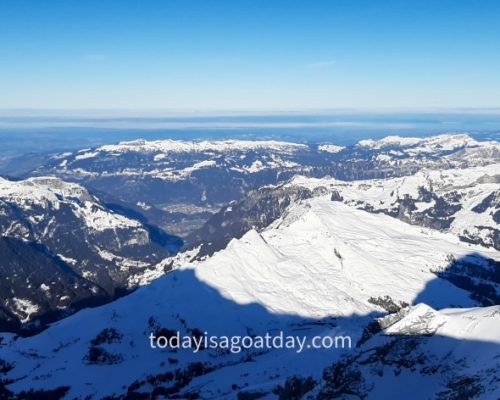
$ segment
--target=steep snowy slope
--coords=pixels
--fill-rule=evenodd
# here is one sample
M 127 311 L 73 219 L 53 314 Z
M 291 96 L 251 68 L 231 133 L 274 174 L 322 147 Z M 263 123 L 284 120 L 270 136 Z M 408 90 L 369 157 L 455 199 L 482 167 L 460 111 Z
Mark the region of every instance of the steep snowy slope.
M 269 185 L 247 193 L 242 199 L 230 203 L 215 214 L 200 228 L 185 238 L 184 250 L 189 251 L 189 256 L 198 259 L 204 258 L 225 247 L 232 238 L 239 238 L 253 228 L 259 231 L 281 216 L 293 201 L 330 194 L 332 200 L 343 201 L 351 206 L 375 213 L 383 213 L 410 223 L 454 233 L 463 241 L 500 249 L 500 232 L 498 228 L 500 221 L 500 204 L 499 200 L 500 182 L 500 164 L 492 164 L 487 166 L 439 171 L 425 169 L 409 177 L 354 181 L 341 181 L 330 178 L 316 179 L 298 176 L 286 183 L 275 185 Z
M 237 291 L 238 296 L 230 295 L 237 302 L 256 302 L 267 305 L 276 311 L 297 313 L 317 317 L 325 316 L 334 307 L 346 315 L 371 308 L 369 298 L 389 296 L 397 303 L 412 303 L 430 280 L 442 296 L 424 300 L 433 307 L 443 307 L 450 304 L 467 304 L 467 299 L 456 296 L 455 288 L 444 281 L 434 280 L 436 271 L 449 266 L 451 259 L 463 259 L 472 253 L 478 252 L 487 258 L 498 259 L 499 255 L 497 251 L 461 243 L 455 235 L 442 233 L 429 229 L 408 225 L 390 217 L 362 212 L 346 205 L 331 201 L 328 195 L 303 201 L 290 207 L 283 218 L 278 220 L 260 234 L 252 230 L 239 241 L 232 241 L 225 250 L 200 265 L 197 272 L 208 281 L 209 276 L 228 265 L 239 272 L 229 276 L 233 279 L 220 285 Z M 301 281 L 300 288 L 293 285 L 293 296 L 289 296 L 292 288 L 282 284 L 285 277 L 291 282 Z M 313 291 L 330 294 L 326 299 L 307 296 Z M 253 287 L 245 283 L 264 276 L 266 280 Z M 400 286 L 391 285 L 392 281 L 404 283 Z M 273 300 L 266 304 L 267 295 Z M 280 281 L 280 287 L 273 284 Z
M 128 280 L 130 276 L 155 264 L 170 254 L 166 248 L 152 240 L 149 228 L 136 221 L 111 212 L 85 189 L 77 184 L 65 182 L 53 177 L 41 177 L 18 181 L 12 181 L 0 178 L 0 324 L 6 323 L 13 329 L 20 322 L 43 322 L 71 312 L 73 308 L 102 302 L 114 298 L 120 290 L 128 287 Z
M 486 166 L 461 169 L 435 170 L 422 170 L 412 176 L 380 180 L 371 180 L 348 182 L 329 179 L 312 179 L 298 177 L 292 180 L 288 186 L 297 186 L 313 190 L 319 186 L 335 192 L 337 197 L 347 204 L 376 213 L 384 213 L 398 218 L 410 223 L 434 228 L 454 233 L 466 241 L 500 249 L 500 164 L 491 164 Z
M 367 398 L 379 398 L 386 385 L 391 382 L 392 397 L 421 398 L 418 391 L 408 391 L 408 387 L 417 387 L 423 377 L 426 381 L 425 394 L 432 399 L 445 390 L 454 390 L 457 377 L 470 377 L 485 399 L 493 398 L 500 387 L 491 374 L 498 366 L 498 337 L 493 333 L 500 329 L 500 307 L 465 310 L 438 310 L 452 306 L 469 307 L 478 304 L 470 293 L 439 277 L 439 273 L 466 258 L 487 270 L 497 268 L 500 255 L 496 250 L 460 242 L 455 235 L 410 225 L 382 214 L 372 214 L 330 199 L 330 194 L 293 203 L 284 215 L 260 233 L 252 230 L 206 261 L 186 266 L 115 302 L 99 308 L 86 310 L 57 323 L 36 337 L 15 340 L 11 335 L 4 335 L 1 346 L 4 393 L 46 390 L 54 399 L 58 393 L 70 398 L 104 398 L 137 398 L 143 396 L 174 398 L 227 399 L 242 398 L 292 398 L 285 393 L 298 390 L 311 398 L 332 399 L 328 391 L 334 389 L 345 396 L 359 391 Z M 150 349 L 149 333 L 170 336 L 179 330 L 182 335 L 277 335 L 281 330 L 286 335 L 304 335 L 309 342 L 315 336 L 351 335 L 353 349 L 306 348 L 298 354 L 297 349 L 244 349 L 237 353 L 222 349 L 207 348 L 196 353 L 189 349 Z M 390 345 L 391 339 L 385 335 L 410 335 L 417 344 Z M 390 320 L 374 321 L 387 310 L 400 312 L 389 316 Z M 358 368 L 367 368 L 365 382 L 359 380 Z M 346 363 L 353 374 L 341 375 Z M 395 374 L 405 378 L 394 383 Z M 422 304 L 413 309 L 406 304 Z

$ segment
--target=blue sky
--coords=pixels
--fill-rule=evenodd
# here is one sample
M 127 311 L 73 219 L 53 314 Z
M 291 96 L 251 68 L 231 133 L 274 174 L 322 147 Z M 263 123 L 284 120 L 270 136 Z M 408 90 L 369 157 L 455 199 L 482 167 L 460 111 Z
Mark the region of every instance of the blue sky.
M 0 108 L 85 109 L 254 110 L 274 110 L 348 108 L 358 109 L 459 107 L 470 108 L 500 107 L 500 1 L 421 0 L 393 1 L 328 0 L 304 1 L 250 0 L 216 1 L 168 1 L 129 0 L 41 1 L 1 0 L 0 8 Z

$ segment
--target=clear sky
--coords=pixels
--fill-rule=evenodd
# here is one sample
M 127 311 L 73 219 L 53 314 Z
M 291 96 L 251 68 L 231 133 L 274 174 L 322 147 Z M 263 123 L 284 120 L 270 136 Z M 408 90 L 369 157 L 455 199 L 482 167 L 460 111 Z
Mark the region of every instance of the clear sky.
M 325 0 L 306 1 L 250 0 L 151 1 L 145 0 L 44 0 L 0 0 L 0 108 L 86 109 L 277 110 L 331 108 L 365 108 L 500 107 L 500 0 L 401 0 L 397 1 Z

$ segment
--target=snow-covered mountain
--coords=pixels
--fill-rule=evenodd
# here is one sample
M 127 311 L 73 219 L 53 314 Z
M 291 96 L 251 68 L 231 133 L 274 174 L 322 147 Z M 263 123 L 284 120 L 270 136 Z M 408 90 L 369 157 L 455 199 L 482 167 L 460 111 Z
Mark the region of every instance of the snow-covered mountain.
M 41 177 L 18 181 L 0 179 L 0 326 L 17 329 L 22 322 L 33 328 L 48 321 L 59 318 L 81 307 L 109 301 L 129 286 L 129 277 L 155 264 L 170 254 L 166 247 L 167 243 L 158 239 L 155 231 L 139 222 L 114 213 L 107 208 L 84 188 L 74 183 L 68 183 L 53 177 Z M 173 237 L 172 246 L 176 244 Z
M 433 228 L 441 231 L 454 233 L 463 241 L 500 249 L 500 200 L 499 196 L 500 184 L 500 164 L 492 164 L 484 166 L 459 169 L 437 170 L 424 169 L 413 175 L 404 177 L 372 180 L 342 181 L 331 178 L 309 178 L 302 176 L 296 176 L 288 182 L 276 185 L 269 185 L 247 193 L 242 199 L 232 202 L 211 217 L 203 226 L 186 237 L 184 249 L 189 250 L 190 258 L 202 259 L 225 247 L 232 238 L 239 238 L 252 228 L 261 230 L 285 213 L 292 202 L 328 194 L 334 200 L 374 213 L 383 213 L 411 224 Z
M 500 366 L 498 332 L 500 328 L 500 306 L 477 308 L 482 302 L 475 287 L 459 287 L 459 282 L 445 276 L 447 271 L 481 271 L 484 280 L 498 273 L 500 254 L 495 249 L 462 242 L 455 234 L 409 224 L 382 213 L 371 213 L 332 199 L 332 194 L 326 191 L 309 198 L 294 198 L 281 216 L 260 232 L 252 230 L 206 260 L 186 265 L 125 297 L 102 307 L 85 310 L 56 323 L 39 335 L 22 339 L 6 333 L 1 338 L 0 391 L 5 397 L 94 398 L 122 399 L 129 398 L 263 399 L 406 398 L 461 398 L 465 392 L 469 398 L 496 399 L 500 385 L 494 374 Z M 305 348 L 300 354 L 296 349 L 243 349 L 239 352 L 209 348 L 194 352 L 190 349 L 151 349 L 149 334 L 172 336 L 176 331 L 191 337 L 279 334 L 303 335 L 309 340 L 316 336 L 349 335 L 352 339 L 352 349 Z M 483 296 L 499 291 L 498 282 L 489 282 L 490 288 Z
M 380 180 L 369 180 L 350 182 L 327 179 L 313 179 L 297 177 L 284 187 L 298 187 L 311 190 L 322 188 L 331 190 L 338 199 L 352 206 L 376 213 L 385 213 L 409 223 L 433 228 L 454 233 L 464 241 L 480 244 L 500 250 L 500 164 L 490 164 L 485 166 L 460 169 L 434 170 L 424 169 L 411 176 Z
M 379 140 L 375 140 L 369 139 L 358 142 L 356 146 L 358 149 L 370 150 L 374 152 L 374 159 L 392 164 L 404 164 L 419 163 L 428 165 L 437 164 L 458 167 L 484 165 L 498 161 L 500 154 L 500 144 L 496 141 L 490 141 L 480 142 L 473 139 L 466 134 L 446 134 L 432 137 L 416 138 L 409 137 L 389 136 Z

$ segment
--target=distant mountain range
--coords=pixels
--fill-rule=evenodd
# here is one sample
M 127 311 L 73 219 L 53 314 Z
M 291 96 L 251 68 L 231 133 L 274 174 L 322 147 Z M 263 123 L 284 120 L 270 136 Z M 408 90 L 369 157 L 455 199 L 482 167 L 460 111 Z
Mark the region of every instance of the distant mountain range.
M 285 142 L 228 140 L 224 141 L 179 141 L 169 140 L 149 141 L 139 140 L 77 151 L 50 155 L 41 160 L 39 155 L 17 159 L 3 169 L 4 173 L 23 178 L 34 176 L 57 176 L 64 180 L 80 183 L 118 211 L 125 208 L 134 213 L 139 213 L 152 223 L 173 234 L 187 236 L 206 222 L 212 214 L 231 201 L 240 199 L 250 190 L 286 181 L 296 175 L 315 177 L 331 176 L 343 180 L 383 178 L 409 175 L 423 168 L 461 168 L 488 164 L 500 161 L 500 144 L 496 142 L 479 142 L 464 134 L 456 135 L 444 135 L 428 138 L 411 138 L 389 137 L 378 141 L 364 140 L 355 145 L 346 147 L 330 145 L 308 145 Z M 19 176 L 19 164 L 23 164 L 24 173 Z
M 0 399 L 248 399 L 307 400 L 404 398 L 408 399 L 496 399 L 500 388 L 496 373 L 500 368 L 498 333 L 500 326 L 500 145 L 497 141 L 479 142 L 461 134 L 421 138 L 388 137 L 380 140 L 364 140 L 346 147 L 329 144 L 312 145 L 272 141 L 133 141 L 78 151 L 23 158 L 23 173 L 13 174 L 15 165 L 11 163 L 9 176 L 0 180 L 0 332 L 0 391 Z M 309 342 L 316 336 L 348 335 L 352 340 L 352 349 L 307 348 L 299 355 L 295 349 L 245 349 L 236 353 L 221 349 L 150 349 L 149 334 L 171 335 L 177 332 L 195 339 L 204 335 L 255 336 L 267 334 L 303 335 Z

